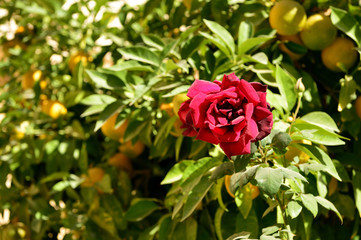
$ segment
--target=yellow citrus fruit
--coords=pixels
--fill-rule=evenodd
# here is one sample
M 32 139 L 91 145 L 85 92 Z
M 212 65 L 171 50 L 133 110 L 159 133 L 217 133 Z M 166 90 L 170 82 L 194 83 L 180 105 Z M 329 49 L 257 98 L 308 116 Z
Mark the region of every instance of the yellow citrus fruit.
M 321 50 L 328 46 L 335 40 L 337 33 L 337 29 L 332 23 L 330 17 L 326 16 L 322 14 L 314 14 L 307 19 L 304 29 L 301 31 L 300 36 L 303 42 L 306 47 L 312 50 Z
M 42 78 L 42 71 L 38 70 L 34 71 L 30 71 L 26 73 L 23 75 L 21 84 L 23 89 L 28 89 L 33 88 L 34 84 Z
M 335 72 L 339 72 L 346 71 L 354 65 L 358 58 L 358 54 L 355 48 L 356 46 L 352 40 L 345 38 L 339 37 L 330 45 L 322 50 L 321 56 L 323 64 L 330 70 Z
M 181 128 L 181 127 L 183 124 L 180 119 L 178 119 L 174 122 L 172 131 L 169 133 L 172 135 L 176 137 L 177 137 L 181 136 L 184 130 L 184 129 Z
M 15 128 L 15 138 L 19 140 L 23 139 L 25 136 L 26 131 L 29 127 L 30 126 L 30 122 L 28 121 L 24 121 L 20 123 L 20 125 Z
M 251 196 L 253 200 L 254 199 L 258 197 L 260 193 L 259 188 L 250 183 L 247 183 L 247 185 L 243 186 L 246 190 L 247 192 L 251 192 Z M 230 184 L 231 178 L 232 175 L 226 175 L 225 178 L 225 186 L 228 193 L 232 198 L 235 198 L 235 195 L 231 192 L 230 188 Z
M 132 164 L 130 158 L 126 155 L 123 153 L 118 153 L 109 158 L 108 163 L 108 164 L 117 168 L 117 169 L 121 169 L 129 173 L 131 173 L 133 170 Z
M 269 22 L 272 28 L 276 30 L 278 34 L 283 35 L 293 35 L 297 33 L 302 30 L 306 22 L 307 17 L 304 9 L 302 5 L 295 1 L 290 0 L 278 1 L 271 9 L 269 17 Z
M 81 186 L 86 187 L 90 187 L 94 186 L 95 183 L 100 182 L 103 178 L 105 174 L 104 170 L 101 168 L 98 167 L 88 168 L 88 174 L 83 176 L 85 179 Z
M 115 114 L 112 116 L 107 120 L 105 122 L 101 128 L 101 130 L 105 136 L 106 136 L 114 140 L 120 141 L 119 140 L 123 137 L 127 127 L 128 123 L 129 122 L 125 121 L 117 128 L 115 128 L 115 125 L 118 114 Z
M 70 57 L 68 65 L 71 72 L 73 72 L 78 63 L 81 62 L 84 67 L 87 66 L 88 63 L 90 59 L 88 55 L 88 54 L 85 53 L 81 51 L 79 51 L 75 53 Z
M 17 38 L 15 38 L 11 40 L 4 43 L 4 51 L 6 56 L 10 55 L 9 54 L 9 49 L 13 48 L 16 49 L 20 49 L 25 50 L 27 46 L 26 45 L 26 44 Z
M 62 115 L 64 115 L 67 113 L 67 109 L 61 102 L 52 100 L 43 100 L 41 104 L 42 110 L 44 113 L 48 115 L 54 119 L 56 119 Z
M 294 34 L 296 35 L 286 35 L 288 36 L 279 35 L 279 40 L 280 38 L 281 42 L 279 45 L 280 50 L 284 52 L 289 55 L 290 58 L 294 61 L 296 61 L 302 58 L 305 54 L 301 54 L 293 52 L 284 44 L 287 42 L 293 42 L 302 46 L 303 46 L 303 43 L 298 34 Z
M 0 87 L 4 86 L 6 83 L 10 81 L 10 76 L 8 75 L 0 75 Z M 0 60 L 1 62 L 1 58 Z
M 182 103 L 188 100 L 190 98 L 185 94 L 187 93 L 181 93 L 183 94 L 178 94 L 174 96 L 172 101 L 173 105 L 173 110 L 175 115 L 178 116 L 178 112 Z
M 0 124 L 6 116 L 6 114 L 4 113 L 0 113 Z
M 305 163 L 310 159 L 310 156 L 304 152 L 297 148 L 292 146 L 287 146 L 288 149 L 285 155 L 285 159 L 289 161 L 293 161 L 296 156 L 298 156 L 300 164 Z M 300 143 L 308 145 L 313 145 L 311 144 L 313 143 L 308 140 L 302 139 L 304 140 L 300 140 L 292 141 L 292 143 Z
M 173 116 L 174 115 L 173 110 L 173 102 L 169 103 L 163 103 L 160 105 L 160 109 L 166 111 L 169 116 Z
M 260 191 L 258 187 L 253 185 L 254 184 L 249 183 L 249 187 L 251 191 L 252 195 L 251 194 L 252 198 L 253 199 L 254 199 L 258 197 L 260 193 Z
M 354 106 L 357 114 L 360 119 L 361 119 L 361 96 L 359 96 L 356 100 Z
M 235 196 L 230 189 L 230 185 L 231 177 L 233 175 L 226 175 L 225 178 L 225 183 L 224 181 L 226 189 L 229 195 L 233 198 L 235 198 Z
M 333 195 L 336 191 L 338 186 L 338 180 L 336 178 L 332 177 L 328 185 L 328 196 L 329 196 Z
M 133 144 L 132 141 L 127 141 L 127 142 L 122 144 L 118 147 L 119 151 L 123 153 L 127 156 L 131 158 L 134 158 L 138 156 L 143 152 L 145 147 L 143 143 L 140 140 Z

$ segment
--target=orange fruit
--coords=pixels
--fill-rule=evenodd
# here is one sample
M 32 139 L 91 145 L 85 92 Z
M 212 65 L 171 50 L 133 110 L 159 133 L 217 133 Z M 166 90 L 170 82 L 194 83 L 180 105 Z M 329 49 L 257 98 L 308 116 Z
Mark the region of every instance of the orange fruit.
M 336 178 L 332 177 L 328 185 L 328 196 L 329 196 L 333 195 L 336 191 L 338 187 L 338 180 Z
M 357 48 L 352 40 L 345 38 L 339 37 L 330 45 L 322 50 L 321 56 L 323 64 L 330 70 L 335 72 L 339 72 L 346 71 L 353 66 L 356 62 L 358 58 L 358 53 L 355 48 Z
M 250 183 L 247 183 L 244 187 L 246 192 L 251 192 L 251 198 L 254 199 L 258 197 L 260 193 L 259 188 Z M 231 192 L 230 188 L 230 184 L 231 178 L 232 175 L 226 175 L 225 178 L 225 186 L 228 193 L 232 198 L 235 198 L 235 195 Z
M 226 175 L 224 181 L 225 186 L 228 193 L 232 198 L 235 198 L 235 196 L 232 192 L 230 188 L 230 184 L 231 178 L 232 175 Z
M 86 187 L 90 187 L 94 186 L 95 183 L 100 182 L 103 178 L 105 174 L 104 170 L 101 168 L 98 167 L 88 168 L 88 174 L 83 176 L 85 179 L 81 186 Z
M 277 2 L 271 9 L 269 16 L 269 22 L 272 28 L 276 30 L 278 34 L 283 35 L 293 35 L 297 33 L 302 30 L 305 25 L 307 17 L 304 9 L 302 5 L 295 1 L 287 0 Z
M 127 141 L 127 142 L 122 144 L 118 147 L 119 151 L 123 153 L 127 156 L 131 158 L 134 158 L 139 156 L 143 152 L 145 147 L 143 143 L 139 139 L 137 142 L 133 144 L 132 141 Z
M 15 138 L 18 140 L 20 140 L 24 138 L 25 136 L 25 134 L 30 125 L 30 122 L 28 121 L 24 121 L 22 122 L 21 122 L 19 126 L 15 127 Z
M 301 39 L 298 34 L 294 34 L 296 35 L 289 35 L 285 36 L 279 35 L 279 40 L 280 38 L 281 42 L 279 45 L 280 50 L 289 55 L 290 58 L 294 61 L 296 61 L 302 58 L 305 54 L 301 54 L 293 52 L 284 44 L 287 42 L 293 42 L 297 44 L 302 46 L 304 45 Z
M 42 111 L 54 119 L 56 119 L 62 115 L 64 115 L 67 113 L 67 109 L 61 102 L 52 100 L 42 100 L 41 105 Z
M 33 88 L 34 84 L 41 79 L 43 74 L 42 73 L 40 70 L 35 70 L 37 71 L 30 71 L 26 73 L 23 75 L 21 84 L 23 89 L 29 89 Z
M 182 103 L 188 100 L 190 98 L 185 94 L 187 93 L 181 93 L 183 94 L 178 94 L 174 96 L 172 101 L 173 105 L 173 110 L 175 115 L 178 116 L 178 112 Z
M 356 113 L 361 120 L 361 96 L 359 96 L 356 100 L 354 104 L 354 105 L 356 112 Z
M 328 46 L 335 40 L 337 33 L 337 29 L 332 23 L 330 17 L 326 16 L 322 14 L 314 14 L 307 19 L 304 29 L 301 31 L 300 36 L 303 42 L 306 47 L 312 50 L 321 50 Z
M 90 61 L 90 57 L 85 53 L 81 51 L 79 51 L 75 53 L 70 57 L 68 65 L 71 72 L 73 72 L 78 63 L 81 62 L 84 67 L 87 66 L 88 62 Z
M 117 169 L 121 169 L 129 173 L 130 173 L 134 170 L 133 169 L 131 161 L 128 156 L 123 153 L 118 153 L 109 158 L 108 163 L 108 164 L 117 168 Z
M 166 111 L 169 116 L 173 116 L 174 115 L 173 110 L 173 104 L 172 102 L 170 103 L 162 103 L 160 106 L 160 110 L 162 110 Z
M 310 159 L 310 156 L 304 152 L 297 148 L 292 146 L 287 146 L 288 149 L 285 155 L 285 159 L 289 161 L 293 161 L 296 156 L 298 156 L 300 164 L 305 163 Z M 309 141 L 304 139 L 302 140 L 298 140 L 290 142 L 293 143 L 300 143 L 308 145 L 312 145 L 312 142 Z
M 105 136 L 106 136 L 114 140 L 118 141 L 122 138 L 123 138 L 125 132 L 128 124 L 127 120 L 126 120 L 117 128 L 115 128 L 115 125 L 118 114 L 115 114 L 108 119 L 107 119 L 101 128 L 101 130 Z

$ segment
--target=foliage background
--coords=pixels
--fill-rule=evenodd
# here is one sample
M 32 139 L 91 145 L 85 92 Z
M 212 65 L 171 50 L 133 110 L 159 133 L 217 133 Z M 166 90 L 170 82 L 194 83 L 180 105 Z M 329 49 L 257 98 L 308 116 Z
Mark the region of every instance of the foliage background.
M 269 27 L 268 18 L 273 1 L 214 0 L 210 1 L 186 0 L 152 0 L 140 5 L 125 4 L 121 1 L 86 1 L 6 0 L 1 2 L 1 40 L 0 67 L 1 85 L 0 95 L 2 119 L 0 123 L 0 208 L 3 213 L 0 229 L 0 239 L 232 239 L 243 238 L 280 239 L 359 239 L 361 203 L 360 122 L 353 104 L 361 85 L 359 63 L 346 73 L 333 73 L 325 68 L 320 59 L 320 53 L 302 48 L 307 54 L 295 63 L 277 47 L 280 43 L 274 30 Z M 166 108 L 175 95 L 186 92 L 194 79 L 220 80 L 224 74 L 232 72 L 249 81 L 260 81 L 269 85 L 268 99 L 274 110 L 275 125 L 273 134 L 260 143 L 259 148 L 268 150 L 268 156 L 257 151 L 252 155 L 228 160 L 217 146 L 181 136 L 174 124 L 179 121 L 172 111 Z M 315 1 L 307 0 L 301 2 L 309 15 L 332 7 L 331 19 L 341 35 L 349 37 L 360 47 L 360 9 L 358 1 Z M 123 141 L 142 141 L 147 147 L 140 156 L 132 159 L 132 171 L 119 170 L 108 164 L 108 159 L 118 151 L 119 142 L 104 136 L 99 130 L 106 119 L 119 111 L 118 126 L 127 118 L 128 124 Z M 275 154 L 272 145 L 272 137 L 277 131 L 290 133 L 293 140 L 306 139 L 312 142 L 312 146 L 292 143 L 312 158 L 307 163 L 286 162 L 283 154 Z M 261 195 L 253 200 L 245 187 L 237 189 L 235 199 L 229 196 L 224 186 L 224 175 L 232 173 L 260 188 Z M 68 111 L 66 115 L 54 119 L 43 113 L 41 105 L 42 94 L 65 105 Z M 21 77 L 32 68 L 43 71 L 47 85 L 43 90 L 37 82 L 32 89 L 21 89 Z M 88 168 L 100 167 L 106 173 L 99 182 L 90 187 L 82 187 Z M 70 55 L 81 50 L 93 59 L 84 67 L 80 62 L 72 72 L 68 67 Z M 300 101 L 300 109 L 297 120 L 292 119 L 297 104 L 298 96 L 294 89 L 295 82 L 301 76 L 306 89 Z M 17 135 L 20 123 L 29 121 L 22 138 Z M 19 26 L 24 26 L 25 32 L 15 33 Z M 252 173 L 255 166 L 262 169 Z

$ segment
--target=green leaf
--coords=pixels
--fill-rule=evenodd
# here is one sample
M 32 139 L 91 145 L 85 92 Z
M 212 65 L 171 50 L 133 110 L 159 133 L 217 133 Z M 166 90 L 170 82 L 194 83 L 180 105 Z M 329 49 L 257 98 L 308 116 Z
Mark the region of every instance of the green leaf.
M 322 197 L 318 196 L 315 197 L 315 198 L 319 204 L 325 208 L 334 212 L 335 212 L 341 221 L 342 224 L 343 221 L 342 217 L 341 215 L 336 208 L 333 203 L 326 199 Z
M 94 105 L 99 105 L 108 104 L 112 103 L 116 101 L 116 98 L 113 97 L 108 95 L 102 94 L 93 94 L 86 97 L 79 102 L 82 104 L 91 106 Z
M 134 202 L 133 203 L 129 208 L 125 214 L 125 216 L 126 220 L 131 221 L 137 222 L 142 220 L 153 212 L 160 208 L 159 206 L 154 200 L 150 199 L 136 199 L 132 201 Z
M 246 21 L 242 21 L 239 26 L 238 35 L 238 53 L 239 55 L 239 51 L 241 44 L 254 35 L 254 25 L 250 22 Z
M 331 20 L 333 24 L 356 42 L 359 47 L 360 47 L 361 41 L 361 31 L 360 26 L 357 20 L 348 12 L 339 8 L 331 7 Z
M 149 46 L 156 48 L 158 50 L 162 50 L 164 46 L 164 43 L 161 38 L 160 39 L 157 35 L 151 34 L 146 34 L 148 35 L 142 34 L 141 33 L 141 37 L 144 43 Z
M 234 194 L 238 188 L 240 188 L 247 184 L 254 176 L 260 166 L 258 164 L 247 169 L 245 169 L 242 171 L 232 175 L 231 177 L 230 184 L 230 191 Z
M 135 46 L 133 47 L 118 49 L 118 50 L 125 58 L 132 59 L 141 62 L 156 66 L 159 66 L 160 62 L 160 59 L 154 52 L 147 48 L 139 46 Z
M 294 180 L 299 179 L 307 183 L 308 183 L 307 179 L 303 176 L 297 172 L 287 168 L 282 167 L 278 167 L 278 168 L 283 174 L 284 178 L 288 178 Z
M 199 34 L 203 36 L 203 37 L 207 39 L 220 49 L 227 57 L 232 58 L 232 54 L 225 44 L 218 39 L 207 33 L 203 32 L 199 32 Z
M 317 112 L 312 112 L 307 114 L 300 118 L 304 121 L 309 123 L 320 127 L 328 130 L 329 131 L 339 132 L 339 130 L 336 124 L 332 118 L 326 113 L 325 112 L 315 111 Z
M 297 147 L 295 144 L 295 146 L 307 154 L 312 158 L 316 160 L 320 163 L 321 163 L 326 167 L 322 169 L 324 170 L 323 171 L 328 173 L 332 176 L 341 181 L 341 179 L 331 159 L 328 155 L 328 154 L 318 147 L 313 145 L 305 145 L 297 144 Z
M 313 214 L 314 218 L 317 216 L 318 211 L 318 207 L 316 198 L 311 194 L 302 194 L 301 197 L 302 204 Z
M 354 195 L 356 206 L 359 212 L 360 217 L 361 215 L 361 172 L 358 170 L 353 170 L 352 173 L 352 182 L 354 193 Z
M 200 36 L 195 36 L 186 41 L 181 50 L 181 55 L 182 59 L 186 59 L 191 56 L 192 56 L 195 51 L 197 51 L 202 44 L 204 40 L 204 38 Z
M 247 217 L 243 216 L 241 212 L 237 215 L 236 222 L 236 227 L 235 231 L 238 232 L 245 231 L 243 232 L 248 232 L 250 233 L 250 237 L 251 239 L 258 238 L 259 227 L 260 223 L 259 223 L 257 215 L 255 209 L 253 208 Z
M 196 240 L 197 238 L 198 223 L 195 219 L 191 218 L 190 218 L 185 221 L 177 224 L 176 228 L 174 231 L 174 232 L 170 239 L 169 237 L 168 239 L 177 240 L 183 240 L 187 239 L 192 240 Z
M 203 176 L 201 180 L 199 182 L 192 190 L 187 199 L 185 205 L 184 203 L 183 213 L 181 221 L 183 221 L 190 216 L 205 196 L 214 183 L 214 181 L 211 181 L 208 176 Z
M 283 100 L 286 104 L 287 102 L 287 108 L 290 112 L 296 103 L 297 99 L 297 95 L 294 88 L 296 83 L 296 81 L 294 77 L 293 77 L 282 69 L 278 64 L 276 67 L 276 81 Z
M 328 188 L 327 182 L 326 175 L 321 172 L 318 172 L 314 174 L 317 176 L 317 189 L 320 197 L 326 197 L 327 196 Z
M 211 180 L 216 180 L 225 176 L 226 175 L 232 175 L 234 172 L 234 166 L 233 162 L 225 162 L 223 163 L 214 169 L 212 173 Z
M 203 20 L 209 29 L 226 45 L 232 55 L 235 51 L 235 45 L 234 40 L 231 34 L 223 27 L 219 24 L 215 22 L 208 20 L 205 19 Z
M 300 119 L 298 119 L 293 123 L 292 128 L 292 130 L 290 130 L 294 133 L 291 134 L 293 140 L 300 140 L 305 139 L 318 144 L 322 144 L 328 146 L 332 146 L 343 145 L 346 143 L 339 138 L 343 138 L 343 137 L 333 132 L 331 132 L 326 129 L 320 127 L 316 125 L 308 123 Z
M 107 119 L 108 119 L 125 106 L 121 103 L 123 102 L 119 100 L 117 101 L 112 103 L 107 106 L 100 115 L 96 123 L 94 131 L 95 132 L 101 128 Z
M 111 71 L 113 72 L 130 71 L 137 71 L 148 72 L 152 72 L 154 71 L 151 67 L 143 65 L 142 65 L 138 62 L 133 60 L 129 60 L 129 61 L 122 62 L 105 69 L 101 69 L 104 71 L 108 71 L 107 72 Z
M 253 204 L 252 196 L 252 192 L 249 184 L 246 185 L 236 191 L 235 196 L 235 202 L 239 210 L 242 214 L 242 216 L 246 219 L 248 216 L 252 208 L 252 202 Z
M 205 157 L 196 161 L 195 163 L 187 167 L 185 171 L 184 172 L 180 185 L 186 195 L 188 192 L 192 191 L 193 187 L 197 185 L 204 173 L 205 173 L 210 169 L 220 164 L 221 160 L 214 158 L 209 157 Z
M 109 104 L 105 104 L 103 105 L 94 105 L 87 108 L 87 109 L 79 116 L 83 118 L 84 117 L 100 113 L 100 112 L 104 111 L 104 110 L 108 105 Z
M 339 97 L 338 111 L 340 112 L 342 111 L 346 108 L 350 108 L 351 106 L 351 101 L 355 99 L 356 97 L 356 91 L 357 85 L 355 81 L 352 77 L 353 76 L 345 76 L 345 78 L 340 79 L 340 83 L 341 87 Z
M 302 206 L 296 201 L 290 201 L 287 205 L 288 214 L 289 214 L 292 219 L 296 218 L 301 212 L 302 210 Z
M 226 240 L 231 240 L 244 239 L 248 239 L 251 234 L 248 232 L 243 232 L 245 231 L 238 233 L 236 233 L 227 238 Z
M 217 237 L 219 240 L 223 240 L 222 229 L 222 217 L 225 211 L 223 208 L 219 207 L 218 208 L 216 211 L 214 218 L 214 224 L 215 230 Z
M 114 76 L 106 74 L 104 74 L 94 70 L 90 70 L 89 69 L 85 70 L 89 77 L 95 84 L 97 88 L 103 88 L 112 90 L 115 89 L 119 89 L 123 87 L 124 87 L 124 83 L 118 78 Z
M 277 193 L 283 181 L 283 175 L 279 169 L 275 169 L 268 167 L 264 167 L 266 168 L 260 167 L 257 171 L 254 178 L 257 182 L 257 186 L 265 192 L 271 195 L 273 195 Z
M 249 51 L 258 47 L 267 41 L 273 38 L 272 36 L 260 36 L 258 37 L 250 38 L 238 45 L 238 55 L 242 55 L 248 53 Z
M 176 164 L 170 169 L 165 177 L 161 183 L 161 185 L 168 184 L 170 184 L 178 181 L 182 178 L 184 170 L 189 166 L 192 164 L 194 164 L 195 161 L 191 160 L 184 160 Z

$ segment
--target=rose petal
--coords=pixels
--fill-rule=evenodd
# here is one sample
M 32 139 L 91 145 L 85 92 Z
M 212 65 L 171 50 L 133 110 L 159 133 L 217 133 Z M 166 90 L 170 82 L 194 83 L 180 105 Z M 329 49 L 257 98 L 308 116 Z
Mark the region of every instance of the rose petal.
M 250 142 L 249 142 L 245 144 L 241 142 L 230 142 L 222 143 L 221 141 L 220 146 L 223 150 L 229 159 L 233 156 L 245 154 L 249 154 L 250 152 Z
M 182 122 L 185 123 L 186 121 L 186 116 L 190 110 L 189 105 L 191 100 L 190 99 L 182 103 L 179 109 L 178 114 L 179 117 Z
M 205 120 L 207 110 L 210 104 L 210 102 L 209 101 L 205 101 L 206 94 L 202 93 L 199 93 L 192 99 L 189 105 L 190 109 L 193 110 L 192 113 L 194 124 L 195 127 L 198 128 L 204 127 L 205 123 L 204 122 L 204 118 Z
M 222 85 L 222 90 L 225 89 L 226 89 L 232 86 L 236 86 L 235 87 L 239 85 L 240 81 L 240 80 L 234 73 L 230 73 L 232 74 L 226 75 L 223 76 Z
M 236 94 L 236 89 L 235 87 L 231 87 L 231 88 L 224 90 L 221 91 L 216 93 L 210 94 L 205 98 L 210 101 L 214 101 L 216 98 L 219 101 L 221 99 L 237 98 L 238 96 L 237 92 Z
M 188 97 L 193 98 L 200 93 L 208 94 L 211 93 L 217 92 L 221 90 L 221 87 L 217 84 L 208 81 L 202 80 L 195 80 L 189 89 L 187 95 Z
M 201 128 L 198 133 L 196 139 L 201 140 L 214 144 L 219 144 L 219 140 L 218 139 L 209 129 L 205 128 Z
M 259 96 L 258 95 L 256 91 L 250 83 L 242 79 L 239 84 L 238 87 L 243 94 L 244 94 L 248 101 L 256 105 L 260 102 Z
M 272 114 L 268 108 L 265 108 L 263 107 L 258 106 L 254 109 L 253 118 L 256 122 L 257 121 L 261 120 L 267 117 Z
M 254 141 L 257 141 L 262 139 L 270 134 L 273 126 L 273 116 L 272 114 L 268 116 L 268 117 L 257 122 L 258 130 L 259 128 L 259 133 L 255 139 Z

